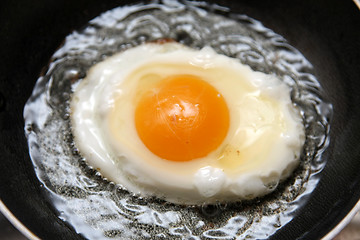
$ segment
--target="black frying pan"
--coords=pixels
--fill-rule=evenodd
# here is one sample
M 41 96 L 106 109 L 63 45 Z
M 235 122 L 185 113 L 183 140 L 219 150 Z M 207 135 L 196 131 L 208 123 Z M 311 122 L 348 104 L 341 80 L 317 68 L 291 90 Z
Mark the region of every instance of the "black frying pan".
M 360 196 L 360 11 L 352 1 L 307 0 L 299 1 L 225 1 L 213 1 L 230 8 L 234 12 L 243 13 L 262 22 L 266 26 L 283 36 L 295 47 L 300 50 L 314 66 L 316 76 L 322 85 L 327 99 L 333 104 L 334 114 L 331 124 L 330 145 L 323 157 L 327 159 L 327 163 L 320 175 L 320 182 L 300 212 L 294 213 L 294 219 L 274 234 L 271 239 L 318 239 L 324 236 L 343 219 L 359 200 Z M 31 1 L 20 0 L 16 1 L 1 1 L 0 6 L 0 152 L 1 165 L 0 184 L 1 199 L 10 211 L 33 233 L 43 239 L 82 239 L 72 228 L 57 217 L 57 213 L 47 199 L 44 191 L 35 175 L 29 155 L 23 128 L 24 124 L 22 113 L 24 105 L 31 93 L 36 80 L 42 69 L 56 49 L 71 31 L 80 28 L 93 18 L 106 10 L 131 2 L 127 1 L 105 0 L 53 1 L 45 0 Z

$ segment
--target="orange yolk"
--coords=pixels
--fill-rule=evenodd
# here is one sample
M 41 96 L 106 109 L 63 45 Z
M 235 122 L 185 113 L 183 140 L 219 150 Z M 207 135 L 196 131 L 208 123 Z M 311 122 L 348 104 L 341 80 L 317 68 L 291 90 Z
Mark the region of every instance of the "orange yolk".
M 166 78 L 153 88 L 143 94 L 137 104 L 135 112 L 135 121 L 136 129 L 141 140 L 151 152 L 164 159 L 175 161 L 187 161 L 206 156 L 220 145 L 226 136 L 229 128 L 229 112 L 225 101 L 221 94 L 212 86 L 198 77 L 191 75 L 175 75 Z

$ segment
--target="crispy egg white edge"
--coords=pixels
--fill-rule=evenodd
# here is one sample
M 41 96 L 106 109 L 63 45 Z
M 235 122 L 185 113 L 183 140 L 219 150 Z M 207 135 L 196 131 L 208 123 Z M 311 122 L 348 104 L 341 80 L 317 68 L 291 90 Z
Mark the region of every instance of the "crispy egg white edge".
M 115 55 L 102 62 L 97 64 L 90 69 L 86 78 L 77 86 L 71 102 L 71 119 L 76 145 L 89 164 L 97 169 L 106 177 L 135 193 L 150 195 L 154 193 L 171 201 L 192 203 L 204 202 L 204 198 L 217 200 L 224 198 L 232 200 L 241 199 L 247 199 L 263 195 L 273 190 L 263 183 L 276 184 L 280 180 L 288 177 L 298 164 L 298 160 L 293 155 L 299 156 L 301 147 L 304 141 L 304 131 L 301 118 L 292 105 L 289 95 L 289 88 L 275 78 L 265 74 L 253 71 L 248 67 L 237 62 L 237 60 L 216 54 L 213 50 L 207 47 L 198 52 L 175 43 L 168 43 L 163 45 L 153 44 L 146 44 Z M 239 176 L 233 181 L 228 180 L 222 169 L 206 166 L 199 169 L 194 175 L 189 177 L 182 186 L 174 184 L 166 178 L 173 177 L 166 173 L 164 179 L 157 179 L 142 166 L 138 157 L 124 149 L 122 154 L 115 153 L 112 145 L 98 140 L 107 138 L 99 127 L 111 107 L 114 103 L 112 94 L 121 94 L 121 92 L 109 94 L 103 93 L 114 91 L 114 86 L 119 85 L 119 76 L 126 76 L 140 66 L 154 59 L 156 54 L 169 55 L 176 55 L 180 51 L 185 51 L 189 55 L 185 58 L 193 65 L 206 69 L 214 67 L 214 58 L 218 61 L 225 61 L 231 66 L 240 67 L 244 70 L 248 78 L 254 77 L 255 80 L 249 83 L 255 87 L 263 89 L 266 94 L 275 99 L 286 101 L 281 106 L 286 118 L 294 120 L 293 126 L 290 126 L 291 131 L 284 134 L 283 139 L 288 141 L 285 145 L 278 142 L 281 148 L 297 149 L 293 151 L 287 151 L 285 162 L 279 162 L 275 169 L 270 166 L 267 171 L 257 171 Z M 97 101 L 95 94 L 103 95 L 102 101 Z M 129 158 L 137 159 L 135 165 Z M 91 95 L 86 94 L 89 88 L 92 93 Z M 136 63 L 131 66 L 126 64 L 130 62 Z M 159 190 L 158 184 L 163 184 Z M 86 126 L 84 130 L 79 126 Z M 138 58 L 140 52 L 142 58 Z M 107 82 L 105 86 L 101 84 Z

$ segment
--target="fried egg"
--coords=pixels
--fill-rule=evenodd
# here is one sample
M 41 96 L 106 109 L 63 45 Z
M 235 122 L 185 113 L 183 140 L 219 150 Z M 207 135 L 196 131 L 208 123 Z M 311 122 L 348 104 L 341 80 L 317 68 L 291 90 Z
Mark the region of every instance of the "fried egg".
M 142 196 L 155 196 L 174 203 L 195 204 L 236 201 L 255 198 L 272 192 L 281 181 L 290 175 L 299 163 L 299 157 L 304 141 L 304 128 L 300 114 L 290 99 L 290 88 L 274 76 L 254 71 L 248 66 L 242 64 L 236 59 L 219 54 L 208 46 L 198 51 L 173 42 L 160 43 L 147 43 L 116 54 L 93 66 L 88 72 L 87 76 L 75 87 L 71 102 L 71 121 L 75 144 L 89 165 L 95 168 L 106 178 L 135 194 Z

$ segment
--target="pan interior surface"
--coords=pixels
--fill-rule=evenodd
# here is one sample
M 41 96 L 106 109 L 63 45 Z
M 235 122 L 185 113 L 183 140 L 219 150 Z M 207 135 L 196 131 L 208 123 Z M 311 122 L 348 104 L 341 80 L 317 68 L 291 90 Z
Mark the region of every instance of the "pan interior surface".
M 339 33 L 334 30 L 329 33 L 317 27 L 316 18 L 312 20 L 306 18 L 306 14 L 313 13 L 320 9 L 318 4 L 306 7 L 299 3 L 299 10 L 303 9 L 304 16 L 296 15 L 276 15 L 281 9 L 281 2 L 269 6 L 265 3 L 258 6 L 245 2 L 237 4 L 224 1 L 218 4 L 230 7 L 231 12 L 245 13 L 261 21 L 266 26 L 286 37 L 289 42 L 303 53 L 313 65 L 314 73 L 322 85 L 324 94 L 334 105 L 334 115 L 331 127 L 331 141 L 329 149 L 323 154 L 322 158 L 327 160 L 326 166 L 314 175 L 318 184 L 312 193 L 304 194 L 302 206 L 291 213 L 291 221 L 280 227 L 272 226 L 279 229 L 272 237 L 276 239 L 319 237 L 323 235 L 350 210 L 359 197 L 359 163 L 358 141 L 359 137 L 359 111 L 356 107 L 359 102 L 359 98 L 356 92 L 359 88 L 355 80 L 360 75 L 357 67 L 359 53 L 350 50 L 359 46 L 356 41 L 352 42 L 358 35 L 352 31 L 344 33 L 347 28 L 351 30 L 352 26 L 345 26 Z M 106 5 L 101 5 L 102 11 L 95 8 L 90 1 L 86 4 L 88 11 L 82 13 L 83 18 L 75 19 L 65 24 L 60 33 L 54 35 L 57 41 L 46 41 L 39 35 L 36 39 L 41 42 L 30 42 L 29 51 L 25 46 L 21 49 L 27 52 L 26 59 L 35 59 L 28 66 L 27 72 L 19 72 L 5 77 L 1 84 L 8 88 L 9 92 L 2 92 L 2 103 L 1 122 L 4 129 L 1 134 L 4 148 L 3 163 L 7 164 L 5 170 L 12 166 L 2 179 L 1 197 L 15 215 L 40 237 L 47 238 L 51 236 L 68 236 L 72 238 L 81 238 L 86 235 L 86 230 L 72 229 L 73 223 L 82 219 L 67 219 L 69 213 L 63 205 L 63 212 L 59 211 L 59 206 L 67 202 L 48 191 L 54 186 L 48 185 L 52 181 L 46 181 L 46 176 L 41 176 L 42 182 L 38 181 L 33 171 L 26 147 L 26 141 L 23 136 L 21 115 L 22 107 L 30 93 L 38 72 L 55 50 L 57 44 L 69 34 L 74 26 L 82 26 L 89 20 L 107 9 L 115 7 L 115 3 L 110 2 Z M 243 203 L 239 206 L 217 206 L 220 208 L 242 210 L 248 211 L 251 216 L 258 216 L 259 208 L 252 209 L 250 203 Z M 120 190 L 98 177 L 94 179 L 93 191 L 100 185 L 117 196 Z M 218 212 L 218 208 L 206 207 L 195 210 L 207 217 L 208 223 Z M 36 226 L 31 220 L 35 212 L 39 219 L 55 219 L 50 226 Z M 63 189 L 55 188 L 69 197 L 81 199 L 81 191 L 70 189 Z M 144 210 L 148 204 L 139 198 L 132 198 L 138 203 L 137 207 L 143 206 L 143 210 L 134 210 L 129 202 L 124 205 L 128 207 L 127 211 L 150 211 L 150 209 Z M 166 219 L 156 219 L 157 213 L 151 212 L 149 216 L 155 217 L 150 221 L 155 221 L 159 224 L 166 224 Z M 28 203 L 21 196 L 23 191 L 13 191 L 14 186 L 21 186 L 22 190 L 27 192 Z M 40 30 L 32 29 L 37 34 L 44 34 L 44 29 L 54 33 L 50 26 L 43 26 Z M 177 206 L 170 206 L 175 208 L 174 215 L 168 214 L 167 219 L 177 218 L 176 213 L 182 209 Z M 12 88 L 9 82 L 11 78 L 19 79 L 16 89 Z M 349 11 L 356 14 L 351 6 L 345 5 L 337 11 Z M 187 228 L 179 228 L 174 230 L 176 234 L 186 234 Z M 47 51 L 32 55 L 28 52 L 46 48 Z M 107 236 L 111 237 L 122 233 L 109 231 Z M 247 223 L 246 219 L 239 217 L 237 224 Z M 82 4 L 70 7 L 62 6 L 63 8 L 80 9 Z M 12 59 L 9 64 L 20 63 L 25 60 L 18 60 Z M 18 97 L 13 102 L 9 96 L 11 92 Z M 354 17 L 353 24 L 359 24 L 359 18 Z M 286 17 L 293 20 L 287 22 L 280 19 Z M 22 206 L 27 210 L 22 213 L 18 206 Z M 56 211 L 50 202 L 58 204 Z M 100 202 L 94 201 L 94 206 L 99 207 Z M 334 186 L 338 186 L 339 191 L 333 192 Z M 334 37 L 330 40 L 326 39 L 327 34 Z M 269 219 L 270 221 L 278 222 L 282 219 Z M 24 88 L 19 88 L 22 81 L 24 81 Z M 325 114 L 329 114 L 328 109 L 324 107 Z M 24 33 L 13 33 L 24 37 Z M 331 25 L 330 19 L 324 25 Z M 81 232 L 83 236 L 77 235 L 76 231 Z M 28 83 L 21 79 L 30 79 Z M 3 117 L 5 113 L 9 114 L 7 118 Z M 9 159 L 18 159 L 15 163 Z M 350 43 L 343 47 L 343 42 Z M 110 221 L 113 216 L 106 216 Z M 276 194 L 268 198 L 276 198 Z M 320 44 L 323 40 L 327 45 Z M 38 153 L 32 152 L 32 157 Z M 42 169 L 36 169 L 37 174 Z M 336 7 L 328 11 L 335 11 Z M 299 34 L 304 37 L 298 39 Z M 20 89 L 25 92 L 19 94 Z M 88 187 L 92 184 L 87 181 Z M 275 11 L 270 14 L 270 9 Z M 349 145 L 349 141 L 355 143 Z M 15 151 L 15 145 L 19 151 Z M 147 231 L 145 225 L 143 231 Z M 344 48 L 344 52 L 339 51 Z M 19 142 L 24 143 L 19 146 Z
M 325 163 L 320 154 L 328 145 L 329 118 L 332 112 L 332 106 L 322 99 L 320 93 L 321 87 L 312 73 L 312 66 L 300 53 L 286 42 L 281 36 L 266 28 L 259 22 L 244 15 L 223 16 L 230 11 L 213 5 L 189 3 L 185 4 L 175 1 L 161 3 L 143 4 L 113 9 L 90 21 L 88 26 L 67 36 L 63 46 L 56 51 L 45 75 L 40 77 L 34 89 L 34 93 L 26 105 L 24 111 L 26 133 L 29 143 L 30 152 L 38 177 L 53 196 L 52 204 L 61 213 L 59 217 L 64 219 L 86 238 L 95 239 L 104 236 L 111 238 L 146 238 L 150 236 L 165 237 L 169 239 L 181 237 L 230 238 L 265 238 L 272 235 L 292 219 L 292 213 L 301 207 L 304 199 L 316 186 L 318 179 L 315 174 L 323 169 Z M 82 80 L 91 66 L 117 52 L 148 42 L 169 38 L 196 49 L 209 46 L 219 53 L 233 57 L 259 71 L 275 75 L 292 88 L 291 97 L 302 113 L 307 137 L 301 158 L 301 165 L 293 177 L 279 186 L 279 190 L 265 198 L 247 202 L 207 205 L 181 208 L 177 205 L 158 200 L 134 196 L 111 183 L 100 180 L 81 158 L 72 139 L 69 103 L 74 86 Z M 273 182 L 269 188 L 275 188 L 279 183 Z M 82 219 L 83 223 L 79 225 L 77 218 Z

